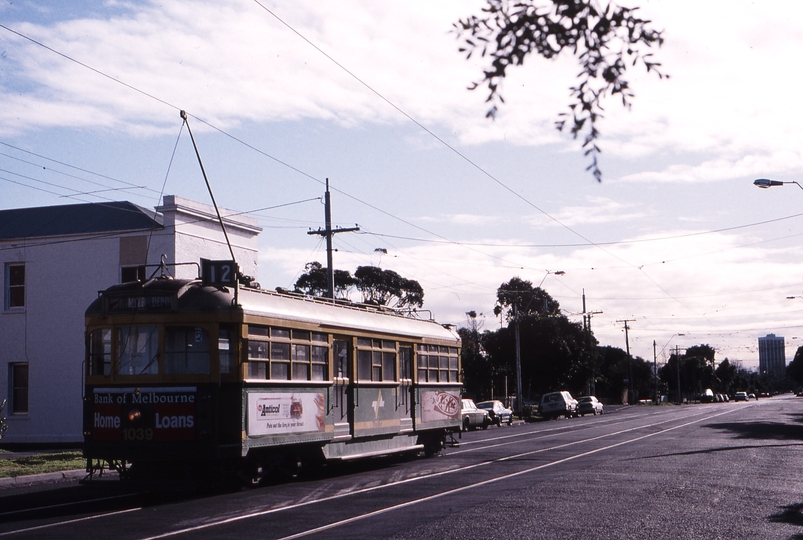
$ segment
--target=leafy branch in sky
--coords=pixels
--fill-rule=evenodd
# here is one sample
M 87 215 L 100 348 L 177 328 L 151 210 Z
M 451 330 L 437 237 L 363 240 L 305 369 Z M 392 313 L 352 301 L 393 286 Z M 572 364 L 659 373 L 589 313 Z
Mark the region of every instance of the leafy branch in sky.
M 458 50 L 467 53 L 467 59 L 477 52 L 490 60 L 490 66 L 483 70 L 483 78 L 469 87 L 473 90 L 484 84 L 488 92 L 486 102 L 491 104 L 486 117 L 495 119 L 499 104 L 505 103 L 499 85 L 506 76 L 508 67 L 523 65 L 525 58 L 533 52 L 549 60 L 568 49 L 581 66 L 576 85 L 570 87 L 572 99 L 568 112 L 560 113 L 556 126 L 561 132 L 569 124 L 573 139 L 583 133 L 584 155 L 591 158 L 588 168 L 599 182 L 603 178 L 597 156 L 602 152 L 596 141 L 601 137 L 596 123 L 602 118 L 602 100 L 608 95 L 621 97 L 623 106 L 629 109 L 634 95 L 625 76 L 628 66 L 643 65 L 647 72 L 655 72 L 660 78 L 669 77 L 659 71 L 660 63 L 653 61 L 651 53 L 645 51 L 663 43 L 662 32 L 650 27 L 651 21 L 635 17 L 636 9 L 592 0 L 544 0 L 545 4 L 536 5 L 536 0 L 487 0 L 481 16 L 470 16 L 453 24 L 464 45 Z

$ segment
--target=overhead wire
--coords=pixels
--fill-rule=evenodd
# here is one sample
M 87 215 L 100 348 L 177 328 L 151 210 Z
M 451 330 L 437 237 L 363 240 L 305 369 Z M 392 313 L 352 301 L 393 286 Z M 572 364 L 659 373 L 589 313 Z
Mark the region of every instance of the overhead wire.
M 586 244 L 578 244 L 597 247 L 631 267 L 636 268 L 667 296 L 683 305 L 678 298 L 670 293 L 639 267 L 600 247 L 607 244 L 594 242 L 561 222 L 543 210 L 523 196 L 517 193 L 468 158 L 446 142 L 350 72 L 346 70 L 351 75 L 410 120 L 491 179 L 513 195 L 587 242 Z M 132 90 L 175 109 L 180 110 L 177 106 L 124 82 L 54 49 L 0 23 L 0 27 L 79 65 Z M 470 247 L 469 244 L 450 240 L 424 228 L 392 214 L 340 190 L 334 190 L 386 215 L 424 232 L 453 244 L 464 247 Z M 262 151 L 234 136 L 193 115 L 194 118 L 226 136 L 295 171 L 319 183 L 323 182 L 296 168 Z M 255 0 L 260 6 L 328 58 L 345 70 L 345 68 L 338 63 L 266 8 L 262 4 Z M 498 260 L 504 259 L 490 256 Z

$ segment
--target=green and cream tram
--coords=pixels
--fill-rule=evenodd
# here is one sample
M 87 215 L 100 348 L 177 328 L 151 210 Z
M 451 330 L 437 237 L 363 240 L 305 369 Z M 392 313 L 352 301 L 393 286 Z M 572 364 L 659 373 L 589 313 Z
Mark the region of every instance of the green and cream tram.
M 162 467 L 207 467 L 211 464 L 257 479 L 276 467 L 292 469 L 301 463 L 420 451 L 430 454 L 440 451 L 449 433 L 460 429 L 460 341 L 454 330 L 431 321 L 414 319 L 374 307 L 348 305 L 244 287 L 214 287 L 199 281 L 163 277 L 115 285 L 100 293 L 86 311 L 87 352 L 84 391 L 84 454 L 91 475 L 104 465 L 117 470 L 124 476 Z

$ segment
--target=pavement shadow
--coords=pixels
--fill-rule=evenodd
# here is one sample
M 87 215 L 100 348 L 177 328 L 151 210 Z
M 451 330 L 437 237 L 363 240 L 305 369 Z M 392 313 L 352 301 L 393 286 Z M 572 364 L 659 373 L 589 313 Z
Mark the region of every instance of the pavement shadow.
M 803 415 L 790 415 L 796 417 L 793 424 L 781 422 L 742 422 L 726 423 L 706 424 L 705 427 L 729 432 L 739 439 L 762 440 L 791 441 L 803 441 L 803 424 Z
M 798 503 L 783 507 L 782 511 L 776 514 L 769 516 L 768 521 L 775 523 L 780 523 L 803 527 L 803 503 Z M 803 534 L 796 534 L 790 537 L 790 539 L 795 540 L 803 540 Z

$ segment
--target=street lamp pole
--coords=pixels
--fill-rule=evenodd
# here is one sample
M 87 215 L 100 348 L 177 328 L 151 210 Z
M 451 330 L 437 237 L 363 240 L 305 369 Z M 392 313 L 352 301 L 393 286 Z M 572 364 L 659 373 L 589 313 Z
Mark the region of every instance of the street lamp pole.
M 542 279 L 537 288 L 541 288 L 545 280 L 550 274 L 555 275 L 561 276 L 565 274 L 565 271 L 560 270 L 554 272 L 547 270 L 546 269 L 546 273 Z
M 685 333 L 674 333 L 662 348 L 659 354 L 663 354 L 667 347 L 674 337 L 681 336 L 685 336 Z M 680 386 L 679 365 L 679 361 L 677 365 L 678 385 L 678 392 L 680 392 Z M 653 368 L 656 370 L 656 396 L 658 392 L 657 385 L 657 365 Z M 655 352 L 655 340 L 654 343 L 654 355 L 655 363 L 657 364 L 657 354 Z M 676 356 L 676 362 L 678 359 Z
M 803 190 L 803 185 L 802 185 L 795 181 L 782 181 L 762 178 L 754 180 L 753 184 L 758 187 L 763 189 L 767 189 L 771 187 L 780 186 L 787 184 L 794 184 Z
M 523 418 L 523 403 L 521 366 L 520 342 L 518 312 L 518 302 L 516 301 L 513 305 L 513 316 L 514 322 L 515 344 L 516 369 L 517 385 L 517 405 L 516 407 L 519 418 Z

